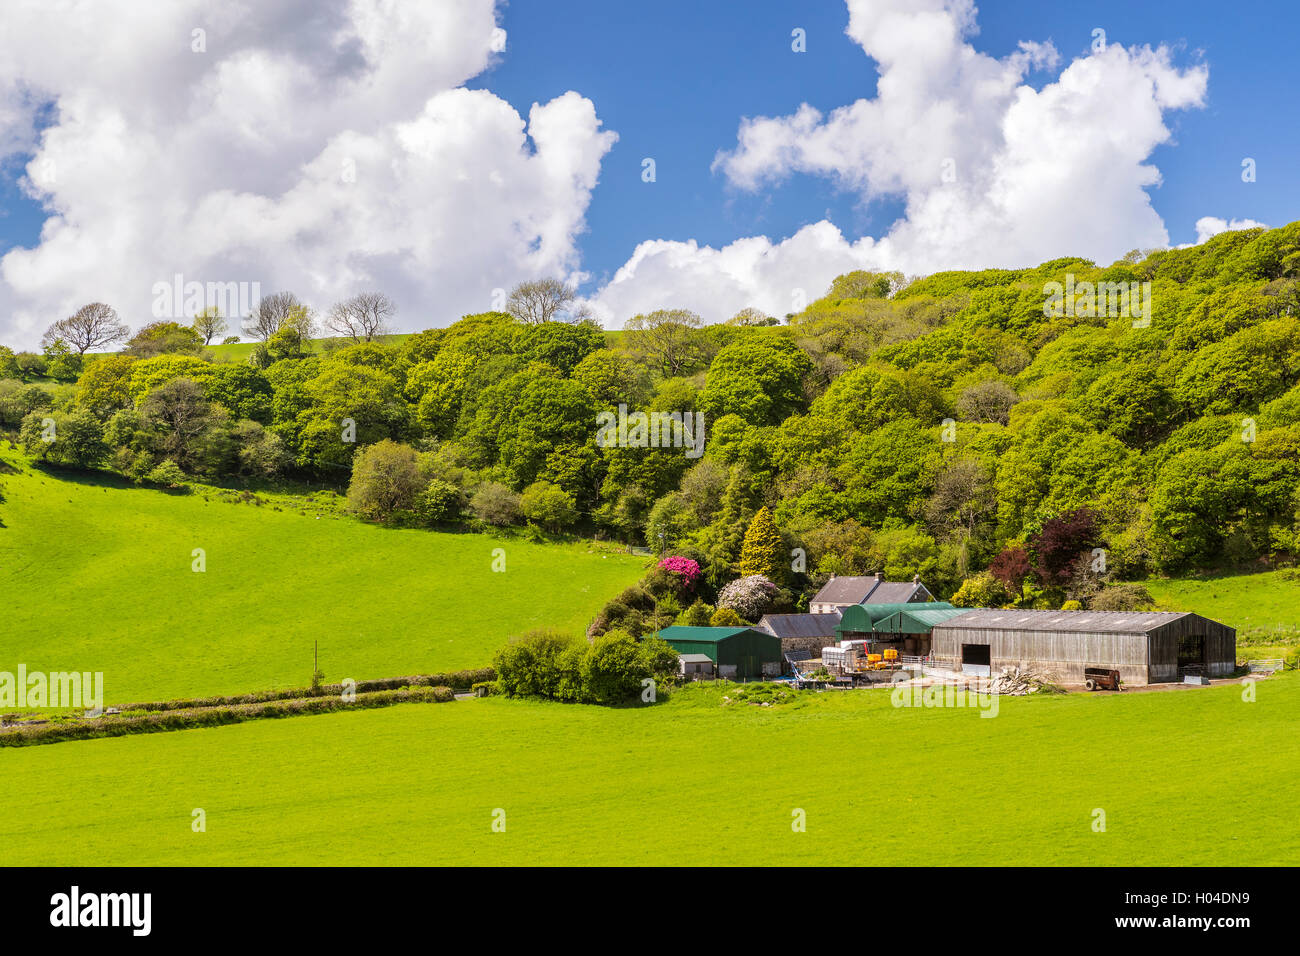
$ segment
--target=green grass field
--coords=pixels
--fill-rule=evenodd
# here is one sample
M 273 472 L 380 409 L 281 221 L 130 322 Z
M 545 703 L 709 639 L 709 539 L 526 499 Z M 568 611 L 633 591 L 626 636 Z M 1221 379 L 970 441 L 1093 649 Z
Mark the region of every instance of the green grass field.
M 236 362 L 246 362 L 255 344 L 253 341 L 228 344 L 216 344 L 205 347 L 205 353 L 215 362 L 231 361 Z
M 967 709 L 897 709 L 886 691 L 803 694 L 792 704 L 768 708 L 722 703 L 723 687 L 692 686 L 651 707 L 601 708 L 491 698 L 247 723 L 225 727 L 0 750 L 0 865 L 446 864 L 1299 865 L 1300 675 L 1289 673 L 1256 684 L 1252 703 L 1237 685 L 1116 695 L 1004 698 L 994 720 Z M 98 483 L 40 472 L 7 450 L 0 457 L 21 471 L 0 476 L 0 670 L 103 670 L 108 703 L 304 685 L 310 676 L 312 641 L 319 640 L 326 679 L 379 677 L 481 665 L 509 635 L 537 626 L 582 627 L 606 599 L 639 577 L 645 559 L 575 545 L 537 545 L 514 539 L 384 529 L 338 515 L 336 507 L 282 490 L 258 506 L 218 501 L 212 488 L 177 496 L 105 478 Z M 1254 635 L 1297 628 L 1296 583 L 1279 573 L 1145 584 L 1165 607 L 1198 611 Z M 506 549 L 506 573 L 490 570 L 496 547 Z M 206 572 L 191 571 L 193 548 L 206 551 Z M 190 829 L 195 807 L 206 812 L 206 833 Z M 795 809 L 806 812 L 806 833 L 790 828 Z M 506 811 L 506 832 L 491 830 L 496 808 Z M 1105 833 L 1092 829 L 1097 809 L 1105 813 Z
M 373 678 L 483 666 L 510 636 L 538 626 L 583 629 L 604 602 L 641 576 L 645 558 L 593 551 L 586 544 L 548 545 L 479 535 L 384 529 L 349 518 L 273 510 L 283 495 L 260 507 L 140 488 L 105 477 L 106 484 L 85 483 L 28 469 L 0 477 L 0 595 L 4 595 L 0 633 L 0 670 L 103 671 L 106 704 L 302 686 L 310 682 L 313 642 L 319 640 L 321 667 L 329 681 Z M 505 549 L 506 572 L 492 572 L 494 548 Z M 192 571 L 195 548 L 205 551 L 206 572 Z M 23 466 L 15 452 L 4 452 L 0 459 Z
M 1250 574 L 1227 574 L 1201 578 L 1175 579 L 1154 578 L 1143 582 L 1162 610 L 1192 611 L 1236 628 L 1238 632 L 1238 659 L 1252 659 L 1289 656 L 1300 642 L 1300 581 L 1284 570 Z
M 231 727 L 0 750 L 0 865 L 233 864 L 461 864 L 1252 865 L 1300 863 L 1300 737 L 1300 678 L 1288 674 L 1257 683 L 1255 702 L 1244 702 L 1240 686 L 1115 695 L 1004 699 L 993 720 L 966 709 L 895 709 L 887 691 L 805 694 L 796 703 L 770 708 L 722 704 L 720 688 L 693 687 L 660 704 L 621 709 L 489 699 L 250 723 Z M 792 832 L 793 810 L 806 811 L 806 833 Z M 190 829 L 195 807 L 206 813 L 206 833 Z M 505 810 L 506 832 L 491 832 L 495 809 Z M 1093 830 L 1096 809 L 1105 813 L 1105 833 Z
M 204 354 L 214 362 L 223 362 L 227 361 L 242 362 L 246 361 L 256 344 L 255 339 L 227 345 L 221 344 L 214 344 L 205 347 Z M 311 347 L 320 352 L 330 343 L 346 346 L 351 340 L 340 338 L 312 339 Z M 410 337 L 410 333 L 397 333 L 380 337 L 377 341 L 388 346 L 397 346 Z M 239 328 L 234 328 L 232 332 L 237 333 Z

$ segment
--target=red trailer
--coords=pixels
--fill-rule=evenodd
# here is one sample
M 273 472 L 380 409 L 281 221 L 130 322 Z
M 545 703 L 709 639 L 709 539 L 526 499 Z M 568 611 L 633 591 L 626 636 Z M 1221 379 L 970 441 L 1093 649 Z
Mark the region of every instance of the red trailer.
M 1119 670 L 1090 667 L 1084 668 L 1085 686 L 1090 692 L 1100 689 L 1116 691 L 1122 690 Z

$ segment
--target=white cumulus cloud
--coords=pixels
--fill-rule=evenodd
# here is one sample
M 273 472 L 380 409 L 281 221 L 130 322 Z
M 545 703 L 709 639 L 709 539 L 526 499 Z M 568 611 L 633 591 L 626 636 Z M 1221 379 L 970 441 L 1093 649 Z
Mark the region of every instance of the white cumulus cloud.
M 793 288 L 803 286 L 821 295 L 835 274 L 854 268 L 885 269 L 920 275 L 943 269 L 1022 266 L 1072 254 L 1110 262 L 1132 247 L 1167 247 L 1169 236 L 1146 191 L 1160 183 L 1159 170 L 1149 162 L 1153 149 L 1172 140 L 1166 114 L 1203 105 L 1209 72 L 1205 65 L 1177 66 L 1169 48 L 1110 44 L 1077 57 L 1038 90 L 1025 81 L 1033 70 L 1057 68 L 1061 59 L 1052 44 L 1027 41 L 1003 59 L 980 53 L 969 40 L 976 31 L 976 10 L 971 0 L 850 0 L 848 34 L 879 67 L 876 97 L 861 98 L 826 115 L 806 104 L 788 116 L 744 118 L 734 148 L 719 153 L 713 166 L 732 187 L 746 191 L 768 189 L 797 174 L 825 177 L 867 202 L 885 197 L 903 200 L 903 216 L 880 237 L 847 238 L 826 221 L 805 228 L 783 243 L 746 238 L 720 249 L 663 241 L 643 243 L 596 299 L 597 311 L 611 319 L 663 305 L 700 303 L 705 317 L 718 320 L 749 304 L 778 315 L 788 312 Z
M 654 240 L 642 242 L 611 280 L 589 304 L 604 323 L 617 326 L 632 315 L 665 307 L 690 309 L 710 321 L 723 320 L 751 305 L 779 318 L 821 296 L 836 276 L 855 269 L 873 257 L 874 240 L 868 237 L 850 243 L 835 225 L 823 220 L 805 227 L 777 244 L 763 236 L 740 239 L 718 250 L 692 242 Z
M 1233 219 L 1229 221 L 1218 217 L 1206 216 L 1198 219 L 1195 225 L 1197 237 L 1194 244 L 1198 245 L 1223 232 L 1259 228 L 1268 228 L 1265 224 L 1252 219 Z
M 6 0 L 0 43 L 0 155 L 29 154 L 24 181 L 49 212 L 37 244 L 9 251 L 0 262 L 0 342 L 31 347 L 48 324 L 90 300 L 109 301 L 132 327 L 152 320 L 153 285 L 181 273 L 188 282 L 258 281 L 264 294 L 289 288 L 320 309 L 357 290 L 382 289 L 399 301 L 401 328 L 427 328 L 491 307 L 493 290 L 541 274 L 574 274 L 581 263 L 576 242 L 604 158 L 617 136 L 602 129 L 592 102 L 573 91 L 532 107 L 526 119 L 496 95 L 462 86 L 490 66 L 500 47 L 495 0 L 277 0 L 170 0 L 165 5 L 126 0 Z M 49 110 L 49 123 L 34 141 L 33 121 L 41 109 Z

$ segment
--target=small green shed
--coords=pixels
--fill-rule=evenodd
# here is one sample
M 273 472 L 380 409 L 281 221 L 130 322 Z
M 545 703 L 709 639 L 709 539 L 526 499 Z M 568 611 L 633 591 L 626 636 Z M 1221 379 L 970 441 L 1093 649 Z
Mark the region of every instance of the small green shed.
M 711 627 L 671 626 L 661 630 L 658 635 L 681 654 L 704 654 L 716 664 L 719 677 L 744 680 L 779 675 L 783 669 L 783 663 L 780 638 L 750 627 Z

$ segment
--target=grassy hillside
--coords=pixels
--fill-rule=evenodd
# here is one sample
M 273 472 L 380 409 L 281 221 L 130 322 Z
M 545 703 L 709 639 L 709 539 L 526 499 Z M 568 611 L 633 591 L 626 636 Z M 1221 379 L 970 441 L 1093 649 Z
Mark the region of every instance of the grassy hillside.
M 4 620 L 0 635 L 0 671 L 25 663 L 29 670 L 103 671 L 108 703 L 305 685 L 311 677 L 313 641 L 320 641 L 321 667 L 329 680 L 371 678 L 484 665 L 508 636 L 539 625 L 581 629 L 605 601 L 638 578 L 645 559 L 589 551 L 587 545 L 545 545 L 473 535 L 385 529 L 338 516 L 301 515 L 271 503 L 259 507 L 139 488 L 115 479 L 67 480 L 27 468 L 0 480 L 0 594 L 4 595 Z M 493 550 L 505 549 L 506 572 L 492 572 Z M 191 570 L 195 548 L 205 550 L 206 572 Z
M 214 344 L 206 347 L 205 352 L 213 361 L 218 362 L 230 361 L 242 362 L 247 360 L 256 343 L 253 339 L 228 345 Z M 398 346 L 406 339 L 410 337 L 410 333 L 399 333 L 381 337 L 378 341 L 390 346 Z M 351 341 L 343 339 L 335 338 L 331 339 L 317 339 L 312 342 L 314 350 L 322 350 L 328 341 L 333 341 L 341 344 Z
M 1238 630 L 1238 658 L 1284 657 L 1293 652 L 1300 641 L 1300 579 L 1291 570 L 1250 574 L 1230 574 L 1188 579 L 1151 579 L 1143 583 L 1162 609 L 1194 612 L 1230 625 Z
M 209 345 L 204 352 L 211 356 L 212 360 L 217 362 L 230 361 L 241 362 L 246 361 L 255 344 L 250 341 L 226 345 L 222 344 Z
M 252 340 L 228 345 L 215 344 L 207 347 L 205 350 L 215 362 L 232 361 L 240 362 L 246 361 L 255 344 Z M 397 346 L 410 337 L 410 333 L 398 333 L 382 337 L 381 341 L 386 345 Z M 609 347 L 616 347 L 621 341 L 623 334 L 621 330 L 609 330 L 604 334 Z M 315 340 L 313 344 L 319 350 L 324 340 Z
M 1300 742 L 1294 734 L 1300 679 L 1290 675 L 1258 683 L 1256 702 L 1244 703 L 1238 686 L 1139 694 L 1003 699 L 999 717 L 984 720 L 974 710 L 894 709 L 886 691 L 805 695 L 795 704 L 772 708 L 720 704 L 720 689 L 699 687 L 650 707 L 615 709 L 490 699 L 254 723 L 231 727 L 0 751 L 0 864 L 135 864 L 793 864 L 1294 865 L 1300 862 L 1296 793 L 1300 793 Z M 207 832 L 191 832 L 193 809 L 206 811 Z M 791 832 L 792 811 L 806 811 L 807 832 Z M 495 808 L 506 811 L 506 832 L 490 830 Z M 1091 828 L 1098 808 L 1106 814 L 1104 834 Z M 1233 759 L 1250 742 L 1249 759 Z

